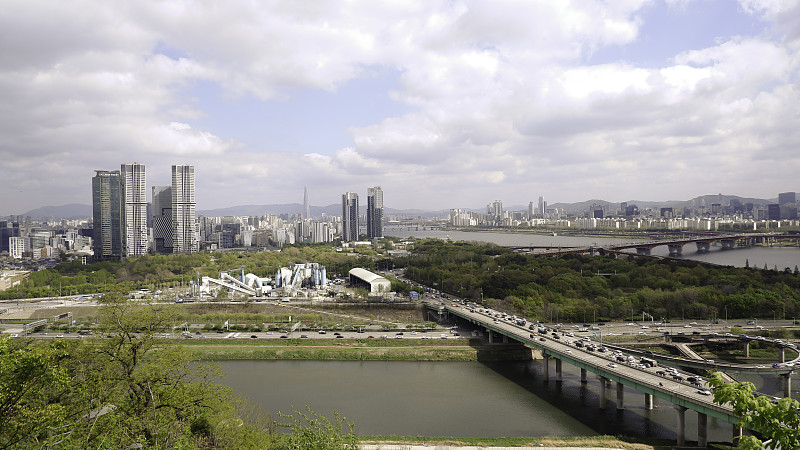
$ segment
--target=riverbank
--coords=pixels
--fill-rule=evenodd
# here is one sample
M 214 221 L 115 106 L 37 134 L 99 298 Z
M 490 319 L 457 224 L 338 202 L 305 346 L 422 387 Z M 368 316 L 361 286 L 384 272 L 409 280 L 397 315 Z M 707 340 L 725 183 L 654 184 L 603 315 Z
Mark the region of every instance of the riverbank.
M 487 344 L 479 340 L 457 340 L 425 341 L 419 340 L 409 341 L 384 339 L 332 340 L 297 339 L 265 340 L 258 341 L 246 340 L 236 340 L 208 339 L 206 340 L 186 340 L 180 342 L 200 360 L 338 360 L 343 361 L 360 360 L 383 361 L 501 361 L 530 359 L 530 350 L 518 344 Z
M 674 441 L 666 440 L 649 440 L 641 441 L 634 439 L 603 435 L 598 436 L 576 437 L 480 438 L 428 437 L 360 436 L 359 448 L 363 450 L 420 450 L 424 449 L 451 450 L 474 450 L 533 449 L 554 449 L 562 450 L 581 449 L 608 450 L 612 449 L 653 450 L 695 449 L 698 447 L 688 445 L 681 447 L 674 445 Z M 725 443 L 709 443 L 707 448 L 720 450 L 733 448 Z

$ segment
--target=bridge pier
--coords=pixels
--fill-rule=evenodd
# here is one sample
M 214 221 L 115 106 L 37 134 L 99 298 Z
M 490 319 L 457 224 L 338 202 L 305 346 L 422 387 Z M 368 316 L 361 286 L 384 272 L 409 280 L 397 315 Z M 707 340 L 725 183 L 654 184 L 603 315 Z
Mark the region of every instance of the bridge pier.
M 791 373 L 781 375 L 782 379 L 783 377 L 783 385 L 784 389 L 783 396 L 787 398 L 792 396 L 791 395 Z
M 677 446 L 685 446 L 685 413 L 688 408 L 678 405 L 674 405 L 677 412 Z
M 581 383 L 587 383 L 587 373 L 586 369 L 582 368 L 580 370 L 580 379 Z
M 781 363 L 785 363 L 785 347 L 781 347 L 780 350 L 780 361 Z
M 720 242 L 723 249 L 730 249 L 734 248 L 736 244 L 736 240 L 721 240 Z
M 750 343 L 748 340 L 744 345 L 744 356 L 745 358 L 749 358 L 750 356 Z
M 698 447 L 704 448 L 707 447 L 707 440 L 708 418 L 707 414 L 702 413 L 698 412 Z
M 709 252 L 710 248 L 710 243 L 708 242 L 696 242 L 697 251 L 701 253 Z
M 617 382 L 616 387 L 617 401 L 616 410 L 620 410 L 624 409 L 624 386 L 621 382 Z
M 556 380 L 559 382 L 563 381 L 562 380 L 562 361 L 560 358 L 556 358 L 555 362 L 556 364 L 556 368 L 555 366 L 556 372 Z
M 682 254 L 682 250 L 683 246 L 682 244 L 669 244 L 668 247 L 670 256 L 678 256 Z
M 487 328 L 486 329 L 488 336 L 488 341 L 491 345 L 493 342 L 493 331 Z
M 549 365 L 550 355 L 546 354 L 543 354 L 544 362 L 544 368 L 543 373 L 545 382 L 549 381 Z
M 636 250 L 638 255 L 650 255 L 651 253 L 651 249 L 647 247 L 637 247 Z
M 606 391 L 606 385 L 607 379 L 603 377 L 600 377 L 600 385 L 599 408 L 602 409 L 606 409 L 607 404 Z
M 502 337 L 502 341 L 505 345 L 506 344 L 509 342 L 508 337 L 507 335 L 503 334 Z
M 645 393 L 644 395 L 645 405 L 645 409 L 648 410 L 652 410 L 653 408 L 653 395 L 651 394 Z

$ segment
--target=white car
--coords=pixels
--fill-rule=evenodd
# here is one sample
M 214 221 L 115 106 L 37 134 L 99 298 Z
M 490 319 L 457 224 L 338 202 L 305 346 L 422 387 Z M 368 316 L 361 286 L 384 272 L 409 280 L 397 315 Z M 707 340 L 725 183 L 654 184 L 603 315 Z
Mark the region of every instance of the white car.
M 696 392 L 703 395 L 711 395 L 711 391 L 710 391 L 706 389 L 700 389 Z

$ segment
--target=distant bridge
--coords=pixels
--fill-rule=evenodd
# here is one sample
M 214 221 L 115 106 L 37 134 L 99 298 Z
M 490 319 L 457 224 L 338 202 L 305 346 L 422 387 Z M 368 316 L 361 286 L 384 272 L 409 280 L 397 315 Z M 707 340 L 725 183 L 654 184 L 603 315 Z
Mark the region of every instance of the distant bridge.
M 548 256 L 554 256 L 572 254 L 631 255 L 624 250 L 636 249 L 636 254 L 646 256 L 650 255 L 653 248 L 664 246 L 668 247 L 670 256 L 681 256 L 684 245 L 695 243 L 698 252 L 708 252 L 713 244 L 718 243 L 722 249 L 728 249 L 751 246 L 761 243 L 770 243 L 780 240 L 796 240 L 800 244 L 800 234 L 767 234 L 761 233 L 723 234 L 712 234 L 696 235 L 689 237 L 627 243 L 628 244 L 613 244 L 601 246 L 596 245 L 575 247 L 551 246 L 512 246 L 506 247 L 518 251 L 523 251 L 537 255 Z

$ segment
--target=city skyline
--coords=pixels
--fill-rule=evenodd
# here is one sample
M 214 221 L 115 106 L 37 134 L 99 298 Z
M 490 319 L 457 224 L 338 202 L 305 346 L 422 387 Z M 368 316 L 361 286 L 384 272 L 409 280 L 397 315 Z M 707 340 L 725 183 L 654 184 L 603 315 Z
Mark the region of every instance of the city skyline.
M 232 205 L 298 202 L 306 184 L 315 204 L 335 205 L 341 192 L 361 192 L 364 186 L 383 186 L 391 208 L 435 210 L 483 206 L 498 198 L 508 205 L 527 205 L 542 196 L 552 202 L 573 203 L 596 197 L 614 203 L 634 200 L 669 201 L 714 193 L 769 198 L 783 191 L 800 191 L 796 177 L 800 56 L 800 5 L 795 1 L 666 0 L 618 2 L 436 2 L 264 5 L 233 1 L 221 7 L 145 1 L 130 5 L 88 3 L 83 7 L 39 1 L 10 0 L 0 12 L 0 24 L 5 32 L 0 62 L 0 179 L 4 180 L 0 215 L 20 214 L 42 205 L 89 204 L 92 186 L 82 181 L 92 176 L 96 167 L 111 167 L 134 156 L 143 166 L 168 167 L 179 161 L 194 166 L 204 181 L 197 185 L 197 209 L 206 210 Z M 170 185 L 169 173 L 153 173 L 149 180 L 152 186 Z

